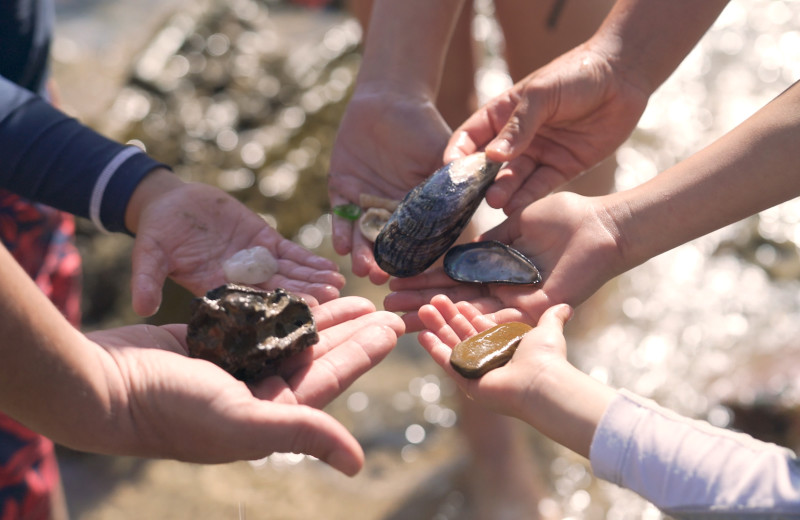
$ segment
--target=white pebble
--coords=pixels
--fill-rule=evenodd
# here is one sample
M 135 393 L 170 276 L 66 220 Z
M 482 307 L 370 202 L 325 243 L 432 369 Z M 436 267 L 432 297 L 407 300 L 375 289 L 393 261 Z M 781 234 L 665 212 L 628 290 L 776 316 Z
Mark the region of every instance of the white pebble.
M 252 248 L 239 251 L 223 263 L 223 270 L 227 281 L 232 283 L 251 284 L 257 284 L 265 282 L 271 278 L 279 270 L 278 262 L 266 247 L 257 246 Z

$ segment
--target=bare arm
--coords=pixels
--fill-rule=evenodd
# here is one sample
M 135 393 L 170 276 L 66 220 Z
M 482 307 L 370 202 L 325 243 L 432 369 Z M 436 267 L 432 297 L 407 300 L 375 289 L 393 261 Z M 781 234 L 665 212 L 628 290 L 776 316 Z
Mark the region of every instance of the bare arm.
M 618 228 L 625 263 L 619 273 L 681 244 L 800 195 L 800 175 L 797 170 L 800 158 L 800 84 L 796 83 L 743 123 L 704 149 L 635 188 L 607 196 L 601 199 Z
M 395 0 L 376 0 L 371 15 L 369 29 L 366 36 L 363 59 L 358 80 L 358 85 L 377 84 L 397 89 L 402 92 L 416 92 L 434 99 L 437 92 L 445 57 L 453 29 L 464 0 L 443 0 L 432 2 L 425 0 L 411 0 L 399 2 Z

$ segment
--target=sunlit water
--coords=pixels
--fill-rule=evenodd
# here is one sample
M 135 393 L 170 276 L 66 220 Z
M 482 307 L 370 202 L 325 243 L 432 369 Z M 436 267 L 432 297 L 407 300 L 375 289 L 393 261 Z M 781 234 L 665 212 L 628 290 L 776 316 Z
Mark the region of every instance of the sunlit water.
M 357 72 L 360 31 L 354 22 L 340 19 L 304 44 L 288 46 L 278 39 L 268 12 L 250 0 L 236 0 L 210 9 L 223 15 L 201 24 L 193 12 L 175 16 L 157 33 L 110 110 L 111 126 L 168 162 L 185 178 L 215 183 L 244 200 L 282 232 L 319 253 L 331 255 L 324 178 L 337 118 Z M 576 365 L 614 387 L 626 387 L 686 415 L 707 419 L 720 426 L 730 426 L 735 417 L 727 403 L 777 403 L 784 409 L 796 408 L 800 387 L 794 368 L 799 349 L 800 305 L 798 253 L 800 203 L 794 200 L 666 253 L 616 279 L 605 293 L 600 322 L 579 334 L 569 347 Z M 712 142 L 800 78 L 800 2 L 773 0 L 734 0 L 678 70 L 653 97 L 635 133 L 618 152 L 617 188 L 623 190 L 642 182 Z M 339 412 L 368 450 L 389 447 L 406 463 L 413 463 L 437 434 L 456 425 L 452 383 L 433 372 L 417 374 L 386 395 L 374 395 L 357 388 L 342 397 Z M 659 511 L 634 495 L 593 478 L 585 461 L 560 448 L 546 464 L 556 504 L 571 518 L 661 518 Z M 474 29 L 489 51 L 479 78 L 484 98 L 510 84 L 495 56 L 500 43 L 485 1 Z M 307 463 L 307 456 L 278 454 L 252 464 L 256 467 L 284 467 Z M 449 504 L 451 512 L 438 518 L 458 518 L 458 505 Z M 63 40 L 63 53 L 77 48 Z

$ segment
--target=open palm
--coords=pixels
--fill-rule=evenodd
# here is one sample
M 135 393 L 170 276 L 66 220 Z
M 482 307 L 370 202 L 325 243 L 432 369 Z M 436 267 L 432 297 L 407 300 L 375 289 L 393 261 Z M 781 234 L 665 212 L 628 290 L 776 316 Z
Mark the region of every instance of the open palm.
M 363 463 L 363 452 L 354 438 L 340 423 L 320 410 L 362 374 L 374 366 L 393 348 L 403 331 L 402 321 L 392 313 L 374 311 L 374 306 L 364 298 L 350 297 L 331 301 L 313 309 L 321 340 L 302 354 L 286 361 L 280 373 L 250 387 L 211 363 L 186 356 L 185 325 L 152 326 L 140 325 L 92 333 L 88 337 L 105 349 L 111 413 L 115 417 L 114 436 L 103 436 L 102 442 L 113 446 L 91 446 L 93 450 L 212 463 L 261 458 L 275 451 L 307 453 L 327 462 L 347 474 L 355 474 Z
M 133 273 L 132 280 L 133 308 L 141 315 L 151 315 L 157 310 L 161 300 L 161 290 L 165 279 L 169 277 L 193 293 L 199 295 L 226 282 L 222 266 L 227 259 L 240 250 L 260 246 L 266 247 L 278 261 L 279 267 L 278 273 L 260 287 L 267 289 L 281 288 L 309 297 L 310 303 L 323 302 L 336 298 L 345 283 L 334 262 L 318 256 L 282 236 L 254 212 L 220 189 L 204 184 L 187 184 L 163 194 L 142 212 L 133 251 Z
M 543 282 L 537 286 L 494 284 L 482 285 L 459 283 L 450 279 L 441 268 L 430 270 L 415 277 L 391 280 L 390 287 L 394 292 L 387 296 L 384 303 L 387 310 L 409 313 L 405 318 L 408 327 L 414 331 L 421 326 L 415 312 L 438 294 L 446 295 L 453 301 L 468 301 L 495 322 L 522 321 L 534 326 L 545 309 L 559 303 L 566 303 L 577 306 L 613 277 L 620 273 L 621 255 L 615 230 L 595 198 L 583 197 L 566 191 L 546 197 L 511 215 L 502 223 L 479 238 L 496 240 L 508 244 L 522 252 L 532 260 L 542 272 Z

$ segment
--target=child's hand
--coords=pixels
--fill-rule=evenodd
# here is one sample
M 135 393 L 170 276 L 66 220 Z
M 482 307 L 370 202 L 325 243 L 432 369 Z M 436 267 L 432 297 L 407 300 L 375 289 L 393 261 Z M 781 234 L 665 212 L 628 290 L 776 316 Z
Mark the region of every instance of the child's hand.
M 497 412 L 519 418 L 557 442 L 588 458 L 594 432 L 608 405 L 616 394 L 614 390 L 576 369 L 566 360 L 566 343 L 563 333 L 564 325 L 572 315 L 571 306 L 564 304 L 550 307 L 543 313 L 536 327 L 523 337 L 514 355 L 506 365 L 490 371 L 478 379 L 467 379 L 458 374 L 449 363 L 452 348 L 460 342 L 497 324 L 492 315 L 482 315 L 478 308 L 467 302 L 454 303 L 444 295 L 438 295 L 419 310 L 419 317 L 426 329 L 418 335 L 420 343 L 471 399 Z
M 481 315 L 479 309 L 467 302 L 454 303 L 445 296 L 441 295 L 433 298 L 430 305 L 423 306 L 418 313 L 427 330 L 420 333 L 419 341 L 437 363 L 441 365 L 471 399 L 493 410 L 508 415 L 523 418 L 527 399 L 536 394 L 539 377 L 553 363 L 566 363 L 566 345 L 563 333 L 564 323 L 572 316 L 572 308 L 565 304 L 550 307 L 542 316 L 537 326 L 523 338 L 511 360 L 504 366 L 490 371 L 478 379 L 467 379 L 458 374 L 449 363 L 452 349 L 459 343 L 498 324 L 490 315 Z

